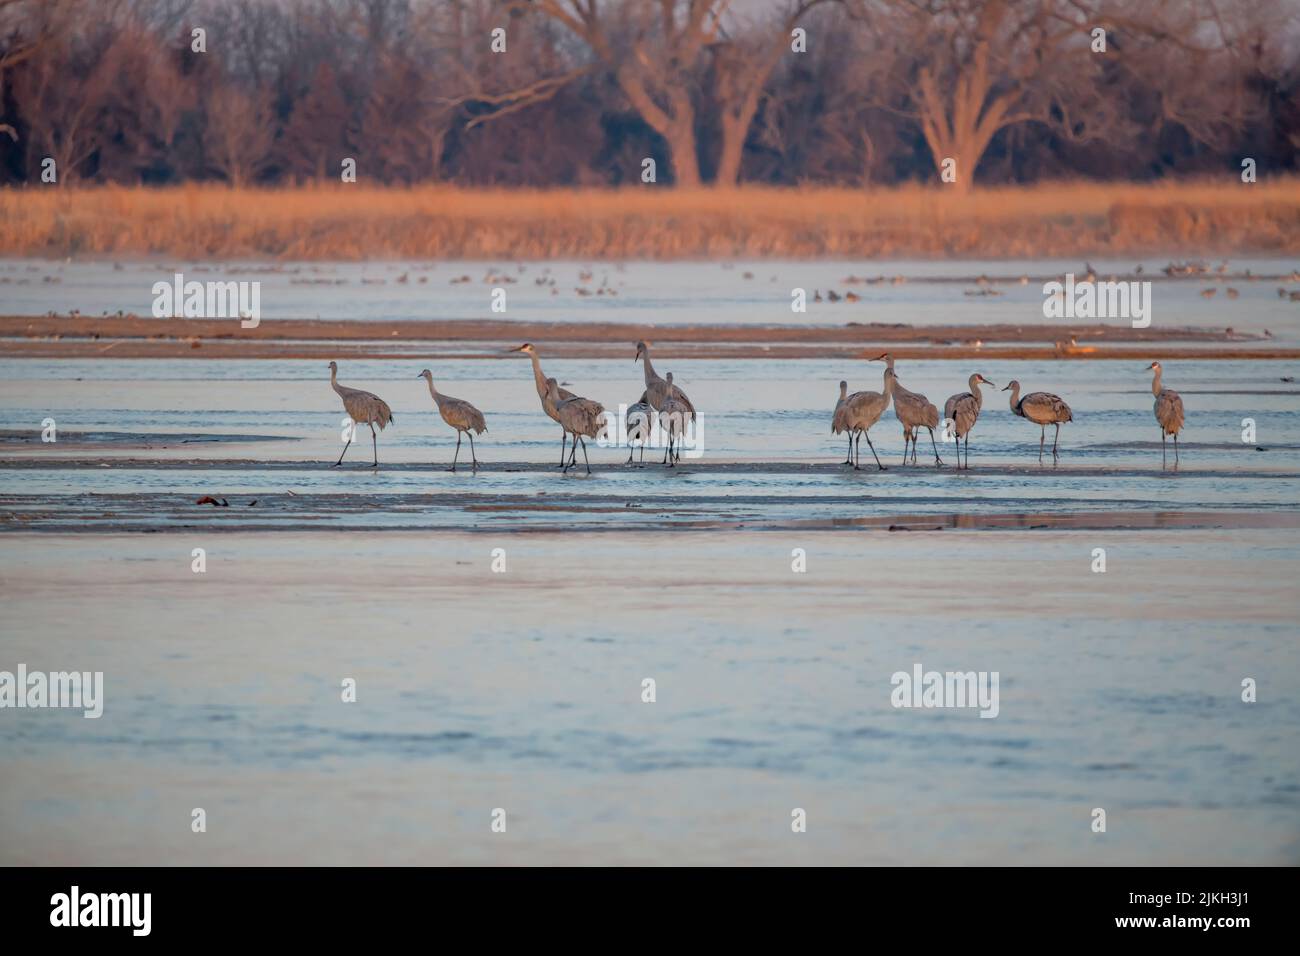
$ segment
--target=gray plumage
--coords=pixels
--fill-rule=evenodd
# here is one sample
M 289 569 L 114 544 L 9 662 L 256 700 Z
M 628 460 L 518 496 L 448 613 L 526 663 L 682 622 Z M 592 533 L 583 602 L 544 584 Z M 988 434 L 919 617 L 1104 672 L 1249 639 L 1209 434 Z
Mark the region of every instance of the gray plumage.
M 860 391 L 846 396 L 844 408 L 844 422 L 850 430 L 857 433 L 858 456 L 854 464 L 855 471 L 860 469 L 860 439 L 866 437 L 870 448 L 880 470 L 886 470 L 876 454 L 868 433 L 870 428 L 877 423 L 889 404 L 895 385 L 895 374 L 892 369 L 885 368 L 882 392 Z
M 541 369 L 538 354 L 535 347 L 530 343 L 526 343 L 511 351 L 525 352 L 530 358 L 535 381 L 535 386 L 545 413 L 553 420 L 559 423 L 559 419 L 555 404 L 550 398 L 547 387 L 547 379 Z M 565 454 L 568 432 L 562 430 L 562 443 L 560 464 L 563 469 L 565 463 Z M 576 397 L 574 393 L 562 388 L 557 388 L 560 399 L 567 399 Z
M 577 396 L 566 398 L 561 397 L 558 384 L 553 377 L 547 380 L 548 394 L 556 409 L 558 420 L 566 432 L 572 436 L 572 447 L 570 460 L 565 470 L 576 465 L 576 451 L 580 441 L 582 446 L 587 473 L 590 474 L 590 467 L 585 446 L 585 437 L 598 437 L 604 426 L 604 409 L 601 404 L 593 400 Z
M 938 408 L 930 402 L 925 395 L 907 390 L 896 377 L 893 394 L 893 402 L 896 416 L 903 427 L 904 441 L 903 464 L 907 463 L 907 447 L 910 440 L 912 448 L 912 463 L 916 464 L 916 455 L 917 433 L 920 427 L 926 427 L 930 435 L 937 466 L 942 464 L 934 437 L 934 430 L 939 424 L 939 415 Z M 895 370 L 894 358 L 888 353 L 884 353 L 876 359 L 885 361 L 888 369 Z
M 680 439 L 684 434 L 693 412 L 683 398 L 678 397 L 673 386 L 673 375 L 670 371 L 666 377 L 667 387 L 664 400 L 658 412 L 660 425 L 668 436 L 668 446 L 666 457 L 667 467 L 674 467 L 680 459 Z
M 649 350 L 649 342 L 639 341 L 636 346 L 637 351 L 634 361 L 643 361 L 646 390 L 640 400 L 646 402 L 655 410 L 659 412 L 670 394 L 684 403 L 693 421 L 696 410 L 689 398 L 679 387 L 669 385 L 667 381 L 658 375 L 653 368 Z
M 1057 395 L 1045 392 L 1032 392 L 1020 398 L 1020 382 L 1012 380 L 1002 391 L 1010 391 L 1010 408 L 1013 414 L 1040 425 L 1040 463 L 1043 456 L 1045 437 L 1045 428 L 1047 424 L 1054 424 L 1056 429 L 1052 451 L 1054 459 L 1059 457 L 1058 448 L 1060 424 L 1073 421 L 1070 407 Z
M 644 398 L 628 408 L 626 419 L 626 434 L 629 447 L 629 456 L 627 464 L 631 464 L 634 451 L 633 442 L 639 442 L 641 453 L 641 463 L 643 464 L 645 446 L 650 439 L 652 431 L 651 425 L 653 410 Z
M 847 382 L 842 380 L 839 384 L 840 394 L 833 413 L 831 432 L 836 435 L 844 433 L 848 434 L 848 457 L 842 464 L 853 465 L 853 447 L 854 435 L 848 424 L 848 412 L 847 408 L 848 394 Z
M 476 452 L 474 446 L 473 433 L 482 434 L 487 430 L 483 413 L 467 401 L 442 394 L 435 387 L 430 370 L 425 369 L 417 376 L 426 379 L 430 393 L 442 419 L 457 431 L 457 445 L 450 471 L 455 471 L 462 435 L 468 435 L 470 439 L 473 468 L 477 466 Z
M 372 446 L 374 453 L 374 462 L 371 467 L 377 467 L 377 438 L 374 426 L 378 425 L 381 431 L 394 419 L 390 408 L 386 402 L 370 392 L 341 385 L 337 381 L 337 362 L 331 361 L 328 366 L 331 374 L 331 386 L 342 400 L 345 410 L 355 424 L 368 424 L 372 432 Z M 352 440 L 350 436 L 334 467 L 339 466 Z
M 958 469 L 962 468 L 961 459 L 961 440 L 965 437 L 966 447 L 966 468 L 969 468 L 969 433 L 977 422 L 982 406 L 982 395 L 979 389 L 980 384 L 997 387 L 979 373 L 974 373 L 968 380 L 969 391 L 951 396 L 945 403 L 944 418 L 953 422 L 954 435 L 958 442 Z
M 1178 463 L 1178 435 L 1184 424 L 1184 408 L 1182 400 L 1178 393 L 1162 386 L 1162 367 L 1158 361 L 1153 361 L 1147 370 L 1154 370 L 1152 392 L 1155 397 L 1153 411 L 1162 433 L 1162 464 L 1167 464 L 1166 441 L 1167 436 L 1173 435 L 1175 449 L 1176 467 Z

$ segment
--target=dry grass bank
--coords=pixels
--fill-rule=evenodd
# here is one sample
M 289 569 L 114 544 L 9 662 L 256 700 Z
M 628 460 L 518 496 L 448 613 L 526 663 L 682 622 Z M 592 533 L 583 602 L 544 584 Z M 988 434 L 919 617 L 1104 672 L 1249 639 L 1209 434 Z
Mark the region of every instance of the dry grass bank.
M 577 259 L 659 259 L 721 257 L 830 258 L 958 255 L 1000 257 L 1160 254 L 1208 255 L 1300 252 L 1300 179 L 1246 185 L 1230 178 L 1221 183 L 1140 185 L 1079 183 L 983 189 L 965 195 L 937 188 L 906 187 L 879 191 L 749 188 L 732 191 L 681 192 L 652 186 L 619 190 L 471 191 L 442 187 L 400 189 L 336 186 L 265 190 L 193 185 L 167 189 L 51 186 L 0 190 L 0 255 L 45 256 L 146 255 L 351 260 L 372 258 Z

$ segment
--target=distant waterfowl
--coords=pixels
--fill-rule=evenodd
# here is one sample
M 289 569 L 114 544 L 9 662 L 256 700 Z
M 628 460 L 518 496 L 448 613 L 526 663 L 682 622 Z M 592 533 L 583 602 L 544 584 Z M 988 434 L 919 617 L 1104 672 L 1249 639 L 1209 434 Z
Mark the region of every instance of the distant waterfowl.
M 1239 295 L 1238 290 L 1232 287 L 1228 287 L 1225 291 L 1228 298 L 1233 299 L 1237 299 Z
M 1218 289 L 1212 287 L 1201 291 L 1200 294 L 1203 298 L 1209 299 L 1214 297 Z
M 961 441 L 965 437 L 966 453 L 966 463 L 965 468 L 969 470 L 969 433 L 977 422 L 982 406 L 982 395 L 979 389 L 980 384 L 997 387 L 980 374 L 976 373 L 971 375 L 968 381 L 969 392 L 952 395 L 945 403 L 944 418 L 953 422 L 953 433 L 957 441 L 958 459 L 958 468 L 961 469 Z
M 881 463 L 868 434 L 869 429 L 877 423 L 889 404 L 895 387 L 895 375 L 892 369 L 886 368 L 884 374 L 883 391 L 879 393 L 870 391 L 859 391 L 847 397 L 845 407 L 845 420 L 848 428 L 857 435 L 857 455 L 854 464 L 855 470 L 860 470 L 860 442 L 862 437 L 866 437 L 879 470 L 886 470 L 885 466 Z
M 554 406 L 549 397 L 547 386 L 547 379 L 542 372 L 538 355 L 536 348 L 530 343 L 526 343 L 511 351 L 525 352 L 530 358 L 535 381 L 535 386 L 545 413 L 553 420 L 559 423 L 559 418 Z M 562 429 L 562 443 L 560 467 L 564 468 L 568 432 Z M 575 397 L 574 393 L 560 387 L 559 393 L 561 400 Z
M 910 439 L 912 449 L 912 463 L 916 464 L 916 444 L 919 427 L 926 427 L 930 434 L 936 466 L 941 465 L 942 461 L 938 453 L 933 431 L 939 424 L 939 413 L 937 407 L 930 402 L 926 396 L 906 389 L 896 377 L 893 389 L 893 401 L 896 417 L 903 426 L 904 442 L 903 464 L 907 464 L 907 448 Z M 885 353 L 875 359 L 885 361 L 889 370 L 895 370 L 894 360 L 891 354 Z
M 1034 423 L 1040 424 L 1040 451 L 1039 460 L 1042 461 L 1045 441 L 1045 424 L 1055 424 L 1056 430 L 1052 452 L 1054 460 L 1059 457 L 1058 450 L 1060 424 L 1072 421 L 1072 414 L 1068 405 L 1057 395 L 1045 392 L 1032 392 L 1020 398 L 1020 382 L 1012 380 L 1002 391 L 1010 391 L 1010 408 L 1013 413 Z
M 381 431 L 394 419 L 389 405 L 371 392 L 339 385 L 337 381 L 337 362 L 331 361 L 328 366 L 331 374 L 331 386 L 343 401 L 344 408 L 354 424 L 368 424 L 372 432 L 372 445 L 374 456 L 372 467 L 377 467 L 377 438 L 374 427 L 377 423 Z M 354 430 L 352 428 L 340 457 L 333 467 L 338 467 L 351 444 Z
M 583 397 L 575 396 L 565 399 L 560 396 L 558 384 L 553 377 L 546 381 L 550 398 L 556 409 L 560 424 L 572 437 L 570 462 L 565 467 L 565 471 L 576 465 L 576 450 L 581 441 L 587 475 L 591 473 L 589 462 L 585 446 L 585 437 L 598 437 L 603 426 L 604 407 L 599 403 Z
M 425 368 L 418 376 L 425 379 L 434 402 L 443 420 L 457 431 L 457 444 L 450 471 L 455 472 L 463 434 L 468 435 L 471 444 L 472 466 L 476 470 L 477 464 L 473 433 L 481 434 L 487 431 L 483 414 L 469 402 L 442 394 L 434 386 L 431 371 Z
M 1158 361 L 1153 361 L 1146 369 L 1154 371 L 1152 390 L 1155 397 L 1153 411 L 1162 433 L 1162 466 L 1167 465 L 1166 437 L 1172 435 L 1174 440 L 1176 461 L 1175 468 L 1178 464 L 1178 434 L 1184 425 L 1184 406 L 1181 398 L 1175 391 L 1162 387 L 1162 367 Z

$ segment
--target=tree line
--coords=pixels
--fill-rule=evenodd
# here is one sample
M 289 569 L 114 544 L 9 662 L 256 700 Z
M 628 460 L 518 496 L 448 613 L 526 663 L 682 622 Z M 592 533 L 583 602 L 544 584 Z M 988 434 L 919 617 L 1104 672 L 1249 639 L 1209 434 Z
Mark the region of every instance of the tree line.
M 354 159 L 360 181 L 391 184 L 448 183 L 470 186 L 612 186 L 654 180 L 688 187 L 745 183 L 863 186 L 949 178 L 958 186 L 1086 177 L 1134 180 L 1235 171 L 1249 157 L 1262 173 L 1295 170 L 1300 139 L 1300 52 L 1295 0 L 0 0 L 0 183 L 38 183 L 51 158 L 60 182 L 147 184 L 217 181 L 237 186 L 339 181 L 345 159 Z

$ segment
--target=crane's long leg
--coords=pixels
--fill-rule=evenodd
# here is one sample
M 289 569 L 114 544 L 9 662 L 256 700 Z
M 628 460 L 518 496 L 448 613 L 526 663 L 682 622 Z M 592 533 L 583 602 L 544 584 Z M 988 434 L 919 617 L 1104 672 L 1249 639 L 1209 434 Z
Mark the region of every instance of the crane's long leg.
M 927 426 L 932 442 L 932 446 L 934 450 L 935 458 L 937 466 L 942 464 L 942 461 L 937 451 L 937 444 L 935 441 L 933 429 Z
M 1166 441 L 1167 443 L 1166 435 L 1162 426 L 1162 469 L 1167 467 L 1167 458 Z
M 589 476 L 591 473 L 587 452 L 585 446 L 585 439 L 581 439 L 575 435 L 575 439 L 581 440 L 582 448 L 584 455 L 584 462 L 586 466 L 586 472 Z
M 908 458 L 908 447 L 909 439 L 908 430 L 905 426 L 903 429 L 904 444 L 903 455 L 901 465 L 906 465 Z
M 377 468 L 377 438 L 373 423 L 370 423 L 370 429 L 372 432 L 372 444 L 374 459 L 372 466 Z
M 477 462 L 475 451 L 473 435 L 472 433 L 467 431 L 466 433 L 471 443 L 471 451 L 473 466 L 476 470 Z
M 852 430 L 848 430 L 848 448 L 846 461 L 841 464 L 853 465 L 853 434 Z
M 854 470 L 860 470 L 860 450 L 861 432 L 859 431 L 856 436 L 856 452 L 854 464 Z
M 1056 425 L 1056 431 L 1054 437 L 1053 453 L 1054 459 L 1059 457 L 1058 447 L 1059 441 L 1059 432 L 1060 424 L 1059 421 Z
M 565 466 L 565 454 L 566 450 L 568 433 L 562 430 L 562 442 L 560 464 L 561 469 L 563 470 Z
M 350 446 L 352 440 L 353 439 L 349 438 L 343 450 L 340 455 L 340 457 L 332 467 L 339 467 L 343 458 L 343 457 Z
M 644 457 L 645 445 L 646 441 L 643 437 L 640 452 L 639 460 L 638 464 L 642 467 L 644 466 Z
M 878 466 L 878 470 L 886 470 L 885 466 L 883 466 L 874 450 L 874 447 L 868 435 L 864 430 L 864 434 L 867 439 L 870 448 Z
M 455 473 L 458 455 L 461 444 L 461 433 L 457 430 L 457 444 L 452 465 L 450 470 Z
M 1045 439 L 1045 425 L 1041 426 L 1040 437 L 1040 454 L 1039 459 L 1041 465 Z
M 1173 436 L 1175 448 L 1175 466 L 1177 469 L 1179 462 L 1179 454 L 1177 434 L 1176 431 Z

